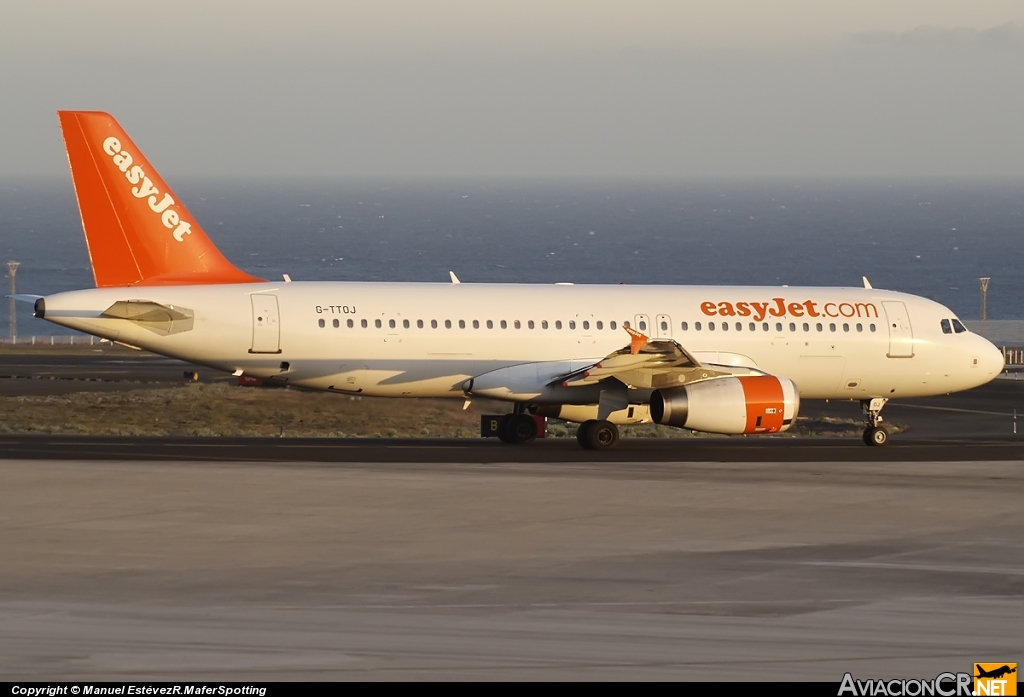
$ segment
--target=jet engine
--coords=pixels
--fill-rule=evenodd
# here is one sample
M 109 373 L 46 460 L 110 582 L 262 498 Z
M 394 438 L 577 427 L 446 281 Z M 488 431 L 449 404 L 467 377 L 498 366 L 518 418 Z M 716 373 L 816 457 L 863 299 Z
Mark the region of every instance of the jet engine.
M 656 423 L 705 432 L 727 434 L 777 433 L 787 430 L 795 419 L 799 408 L 799 394 L 795 384 L 787 378 L 772 376 L 745 376 L 717 378 L 690 384 L 683 387 L 653 391 L 651 398 L 651 416 Z

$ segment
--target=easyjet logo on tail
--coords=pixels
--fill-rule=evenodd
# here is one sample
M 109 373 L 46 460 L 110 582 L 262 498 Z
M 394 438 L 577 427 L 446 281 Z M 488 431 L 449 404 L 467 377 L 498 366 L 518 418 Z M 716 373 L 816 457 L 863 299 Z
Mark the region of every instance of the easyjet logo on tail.
M 842 317 L 846 318 L 859 317 L 879 317 L 878 310 L 874 303 L 853 303 L 845 302 L 839 303 L 829 302 L 821 304 L 810 300 L 799 302 L 788 302 L 783 298 L 774 298 L 769 302 L 703 302 L 700 306 L 702 313 L 708 316 L 734 316 L 751 317 L 756 321 L 761 321 L 769 316 L 776 317 L 790 316 L 795 317 Z
M 132 155 L 121 148 L 121 143 L 116 137 L 110 136 L 103 141 L 103 151 L 111 157 L 113 162 L 124 175 L 128 182 L 134 185 L 131 189 L 132 195 L 138 199 L 148 199 L 148 206 L 156 214 L 160 216 L 161 223 L 167 228 L 173 231 L 172 235 L 177 242 L 183 242 L 185 235 L 191 234 L 191 224 L 181 220 L 180 214 L 172 207 L 175 203 L 172 197 L 166 191 L 161 198 L 161 193 L 148 177 L 142 167 L 134 164 Z

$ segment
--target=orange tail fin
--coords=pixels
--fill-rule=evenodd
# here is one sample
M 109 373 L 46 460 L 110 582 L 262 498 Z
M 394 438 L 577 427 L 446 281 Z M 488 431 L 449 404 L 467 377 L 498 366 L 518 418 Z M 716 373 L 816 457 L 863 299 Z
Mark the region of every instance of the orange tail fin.
M 112 116 L 102 112 L 59 111 L 59 116 L 95 279 L 97 286 L 213 284 L 262 282 L 233 265 L 223 256 Z

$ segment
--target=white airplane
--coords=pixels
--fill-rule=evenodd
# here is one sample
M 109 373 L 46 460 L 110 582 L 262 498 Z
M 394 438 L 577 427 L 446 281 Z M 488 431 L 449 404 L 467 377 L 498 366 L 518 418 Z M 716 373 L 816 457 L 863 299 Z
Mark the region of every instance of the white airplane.
M 869 287 L 857 288 L 681 286 L 462 284 L 398 283 L 271 282 L 248 275 L 227 261 L 115 120 L 105 112 L 58 112 L 97 288 L 21 299 L 35 301 L 35 315 L 57 324 L 157 353 L 241 375 L 338 393 L 393 397 L 485 397 L 510 402 L 513 414 L 501 416 L 497 434 L 506 442 L 527 442 L 537 437 L 537 415 L 579 422 L 578 439 L 583 448 L 604 449 L 618 442 L 618 425 L 651 422 L 719 434 L 768 434 L 786 431 L 795 420 L 801 399 L 860 400 L 866 418 L 865 443 L 882 446 L 889 439 L 879 414 L 888 399 L 946 394 L 986 384 L 1003 370 L 1003 354 L 984 338 L 968 331 L 951 310 L 928 299 Z

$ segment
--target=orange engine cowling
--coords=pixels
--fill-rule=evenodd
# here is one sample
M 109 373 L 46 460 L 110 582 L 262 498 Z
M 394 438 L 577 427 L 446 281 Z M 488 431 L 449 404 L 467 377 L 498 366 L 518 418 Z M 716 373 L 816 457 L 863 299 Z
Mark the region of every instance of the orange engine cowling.
M 752 376 L 718 378 L 668 390 L 656 390 L 651 397 L 651 416 L 656 423 L 712 433 L 732 434 L 776 433 L 787 430 L 795 419 L 799 408 L 799 394 L 795 384 L 787 378 L 772 376 Z

